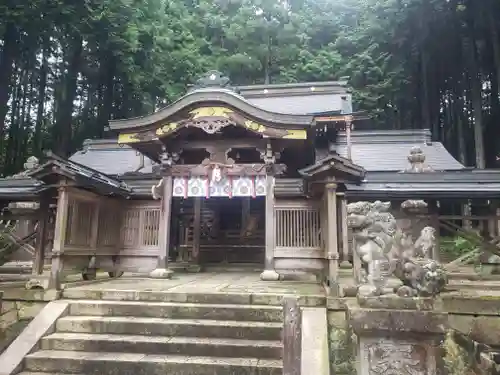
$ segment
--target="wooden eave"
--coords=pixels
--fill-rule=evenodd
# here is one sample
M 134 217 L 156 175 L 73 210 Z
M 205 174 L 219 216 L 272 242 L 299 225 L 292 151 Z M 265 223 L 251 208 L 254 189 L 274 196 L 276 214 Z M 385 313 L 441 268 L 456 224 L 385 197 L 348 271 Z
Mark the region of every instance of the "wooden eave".
M 178 113 L 197 106 L 212 105 L 227 106 L 246 115 L 251 119 L 272 127 L 284 129 L 304 129 L 313 125 L 314 116 L 310 115 L 296 115 L 276 113 L 261 109 L 251 104 L 242 97 L 232 91 L 225 89 L 200 89 L 187 94 L 172 104 L 150 115 L 122 120 L 110 120 L 109 125 L 110 129 L 121 132 L 147 130 L 156 125 L 174 116 Z
M 366 173 L 365 169 L 353 163 L 349 160 L 337 154 L 331 154 L 326 157 L 318 161 L 314 164 L 298 171 L 306 180 L 318 180 L 324 177 L 329 177 L 341 174 L 349 179 L 353 179 L 360 182 L 364 177 Z
M 364 120 L 369 120 L 371 117 L 364 112 L 352 112 L 354 113 L 340 114 L 342 113 L 336 114 L 317 114 L 313 117 L 316 124 L 327 124 L 334 123 L 338 125 L 342 125 L 343 126 L 349 121 L 353 123 Z
M 47 153 L 49 160 L 36 169 L 27 173 L 29 177 L 43 182 L 49 185 L 53 184 L 55 177 L 64 177 L 75 182 L 77 186 L 94 189 L 102 194 L 109 195 L 117 195 L 127 197 L 131 196 L 132 190 L 124 182 L 92 169 L 60 157 L 52 153 Z

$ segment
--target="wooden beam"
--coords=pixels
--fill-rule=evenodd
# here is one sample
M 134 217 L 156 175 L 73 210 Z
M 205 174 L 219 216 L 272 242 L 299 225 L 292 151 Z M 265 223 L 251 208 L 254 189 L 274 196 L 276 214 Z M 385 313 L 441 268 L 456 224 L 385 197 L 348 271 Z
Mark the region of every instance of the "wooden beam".
M 243 140 L 239 139 L 211 140 L 209 143 L 205 141 L 183 141 L 174 143 L 172 148 L 178 151 L 181 150 L 204 149 L 208 150 L 213 149 L 223 150 L 236 148 L 249 149 L 258 148 L 265 149 L 267 141 L 266 139 L 261 139 L 257 138 L 255 139 L 247 139 Z
M 74 198 L 80 200 L 91 202 L 94 202 L 100 199 L 101 197 L 95 193 L 73 187 L 67 187 L 68 195 L 69 193 L 70 198 Z
M 265 164 L 235 164 L 230 167 L 224 168 L 225 173 L 230 176 L 236 176 L 234 177 L 245 176 L 264 176 L 266 173 Z M 209 174 L 211 169 L 206 166 L 202 165 L 186 165 L 176 165 L 172 166 L 172 176 L 177 177 L 205 176 Z M 277 167 L 283 169 L 286 167 L 281 164 L 277 164 Z

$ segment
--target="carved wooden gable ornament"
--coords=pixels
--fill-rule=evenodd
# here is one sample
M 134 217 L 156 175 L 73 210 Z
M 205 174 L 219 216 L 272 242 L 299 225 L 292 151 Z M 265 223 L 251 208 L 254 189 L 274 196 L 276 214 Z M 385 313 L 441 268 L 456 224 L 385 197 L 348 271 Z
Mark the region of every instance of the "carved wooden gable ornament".
M 156 128 L 141 132 L 124 134 L 120 134 L 119 139 L 119 143 L 135 143 L 153 140 L 168 136 L 178 131 L 183 128 L 197 128 L 202 130 L 209 135 L 212 135 L 221 132 L 225 127 L 232 126 L 239 126 L 253 133 L 260 134 L 264 138 L 299 139 L 307 139 L 307 131 L 304 129 L 288 129 L 276 128 L 264 125 L 256 121 L 249 119 L 243 114 L 228 107 L 222 106 L 201 106 L 190 111 L 186 118 L 178 121 L 165 123 Z

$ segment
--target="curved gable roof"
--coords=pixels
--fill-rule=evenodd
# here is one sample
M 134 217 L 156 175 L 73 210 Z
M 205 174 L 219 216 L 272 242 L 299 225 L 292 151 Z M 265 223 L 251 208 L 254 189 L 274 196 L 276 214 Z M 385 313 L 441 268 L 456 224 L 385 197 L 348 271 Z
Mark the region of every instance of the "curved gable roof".
M 219 103 L 237 109 L 252 118 L 277 127 L 293 129 L 308 127 L 313 124 L 314 115 L 290 114 L 286 114 L 274 112 L 260 108 L 250 103 L 241 96 L 230 90 L 221 88 L 207 88 L 205 89 L 198 89 L 188 93 L 178 100 L 170 105 L 152 114 L 134 118 L 119 120 L 110 120 L 109 125 L 112 130 L 137 130 L 155 124 L 168 118 L 183 110 L 190 108 L 197 104 L 212 103 Z

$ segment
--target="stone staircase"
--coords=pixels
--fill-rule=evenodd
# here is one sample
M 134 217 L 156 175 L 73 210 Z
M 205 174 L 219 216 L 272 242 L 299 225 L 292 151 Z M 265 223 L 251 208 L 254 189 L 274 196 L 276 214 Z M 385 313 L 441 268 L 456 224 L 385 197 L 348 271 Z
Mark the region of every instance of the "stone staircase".
M 22 375 L 69 374 L 95 375 L 99 374 L 114 375 L 196 375 L 200 374 L 227 375 L 282 375 L 282 348 L 281 337 L 283 325 L 283 315 L 281 306 L 220 303 L 219 297 L 216 304 L 210 303 L 210 297 L 204 303 L 116 301 L 97 301 L 77 300 L 71 301 L 68 315 L 57 320 L 54 332 L 41 340 L 39 350 L 25 357 Z

